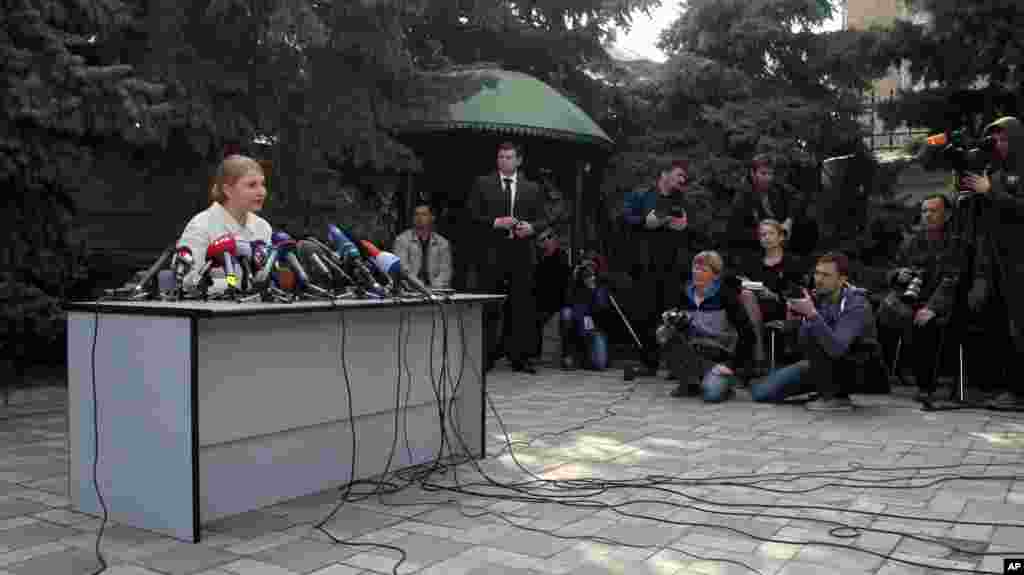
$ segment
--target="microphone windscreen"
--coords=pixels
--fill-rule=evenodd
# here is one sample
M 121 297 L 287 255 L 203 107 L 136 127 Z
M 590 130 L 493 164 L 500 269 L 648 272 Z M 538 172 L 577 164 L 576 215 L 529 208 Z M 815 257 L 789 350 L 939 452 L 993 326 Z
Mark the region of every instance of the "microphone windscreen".
M 249 241 L 239 237 L 236 241 L 236 255 L 240 258 L 250 258 L 253 253 L 251 245 Z
M 366 250 L 370 257 L 376 258 L 381 252 L 375 245 L 370 242 L 366 240 L 362 240 L 361 243 Z
M 378 253 L 374 260 L 379 270 L 385 273 L 398 273 L 401 269 L 400 258 L 389 252 L 378 252 Z
M 286 243 L 292 240 L 291 236 L 285 232 L 280 230 L 273 233 L 271 237 L 271 243 L 273 246 L 277 246 L 281 244 Z
M 175 273 L 171 270 L 160 270 L 158 274 L 158 290 L 161 292 L 170 292 L 176 290 L 176 278 Z
M 282 268 L 277 271 L 277 282 L 280 289 L 287 291 L 291 291 L 295 289 L 296 285 L 296 274 L 290 270 L 285 268 Z

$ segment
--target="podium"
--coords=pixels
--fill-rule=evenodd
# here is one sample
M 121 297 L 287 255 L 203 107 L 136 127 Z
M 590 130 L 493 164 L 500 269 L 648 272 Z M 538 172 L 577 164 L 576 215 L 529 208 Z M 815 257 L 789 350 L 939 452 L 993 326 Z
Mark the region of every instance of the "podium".
M 67 305 L 68 377 L 69 495 L 74 509 L 91 514 L 103 513 L 93 485 L 94 433 L 98 430 L 97 479 L 112 521 L 198 543 L 203 524 L 438 458 L 442 441 L 438 401 L 445 403 L 447 433 L 456 455 L 484 457 L 485 403 L 483 307 L 505 296 L 456 294 L 439 304 L 418 300 L 344 300 L 299 302 L 287 304 L 214 301 L 77 302 Z M 352 433 L 357 437 L 353 470 Z

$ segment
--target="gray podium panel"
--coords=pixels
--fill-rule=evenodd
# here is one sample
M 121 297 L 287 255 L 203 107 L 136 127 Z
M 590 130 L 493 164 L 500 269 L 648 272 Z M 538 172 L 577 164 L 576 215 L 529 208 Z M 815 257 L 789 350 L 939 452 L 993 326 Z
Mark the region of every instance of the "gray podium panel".
M 332 488 L 346 482 L 434 460 L 439 455 L 482 456 L 482 385 L 478 351 L 468 349 L 463 363 L 463 346 L 480 347 L 480 306 L 446 310 L 448 340 L 444 339 L 440 311 L 424 308 L 357 309 L 311 315 L 208 319 L 199 321 L 200 474 L 202 523 Z M 443 402 L 448 413 L 446 449 L 443 454 L 438 402 Z M 357 443 L 354 469 L 351 449 L 353 425 Z M 348 372 L 348 383 L 341 363 L 343 358 Z M 351 411 L 347 393 L 352 393 Z
M 418 405 L 436 401 L 434 380 L 439 379 L 442 366 L 441 321 L 430 308 L 386 308 L 378 309 L 352 309 L 308 314 L 198 319 L 199 399 L 202 415 L 199 421 L 199 442 L 202 447 L 348 419 L 350 406 L 355 417 L 395 410 L 397 405 Z M 448 371 L 459 371 L 461 363 L 461 344 L 453 310 L 448 312 Z M 352 406 L 348 405 L 348 393 L 352 394 Z M 350 389 L 346 389 L 346 370 Z M 401 385 L 400 398 L 395 395 Z
M 152 530 L 190 541 L 198 539 L 193 482 L 191 321 L 187 318 L 133 316 L 100 314 L 95 353 L 95 377 L 99 427 L 99 454 L 97 472 L 99 488 L 113 521 Z M 94 444 L 92 379 L 93 363 L 92 345 L 97 315 L 73 312 L 68 315 L 69 438 L 70 444 L 69 496 L 75 508 L 88 513 L 103 513 L 93 483 Z

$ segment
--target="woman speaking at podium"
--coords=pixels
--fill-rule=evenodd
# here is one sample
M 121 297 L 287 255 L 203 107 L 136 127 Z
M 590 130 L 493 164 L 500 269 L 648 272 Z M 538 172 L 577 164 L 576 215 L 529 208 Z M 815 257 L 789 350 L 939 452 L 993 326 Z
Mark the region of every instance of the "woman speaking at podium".
M 272 229 L 270 224 L 256 214 L 262 207 L 267 194 L 264 171 L 258 162 L 248 156 L 232 155 L 224 159 L 218 169 L 210 190 L 211 205 L 190 220 L 177 243 L 178 249 L 186 247 L 190 250 L 194 263 L 185 281 L 186 285 L 194 286 L 198 280 L 197 273 L 205 263 L 208 245 L 214 240 L 227 234 L 250 242 L 261 241 L 268 245 L 271 241 Z

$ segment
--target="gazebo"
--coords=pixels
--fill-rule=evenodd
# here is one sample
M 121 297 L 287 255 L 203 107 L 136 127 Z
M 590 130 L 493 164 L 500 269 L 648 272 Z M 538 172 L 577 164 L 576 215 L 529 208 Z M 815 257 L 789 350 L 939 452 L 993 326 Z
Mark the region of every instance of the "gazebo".
M 568 234 L 572 252 L 596 238 L 600 213 L 599 190 L 601 170 L 615 143 L 598 124 L 573 102 L 545 83 L 527 74 L 493 67 L 460 68 L 438 74 L 443 81 L 478 80 L 482 87 L 455 101 L 447 102 L 427 117 L 405 124 L 398 130 L 399 136 L 423 158 L 425 171 L 409 189 L 405 204 L 427 201 L 439 212 L 438 226 L 464 254 L 471 250 L 472 240 L 460 234 L 460 223 L 465 221 L 465 201 L 476 177 L 494 171 L 497 145 L 504 141 L 512 141 L 524 149 L 523 169 L 529 179 L 547 184 L 554 202 L 561 201 L 568 213 Z

